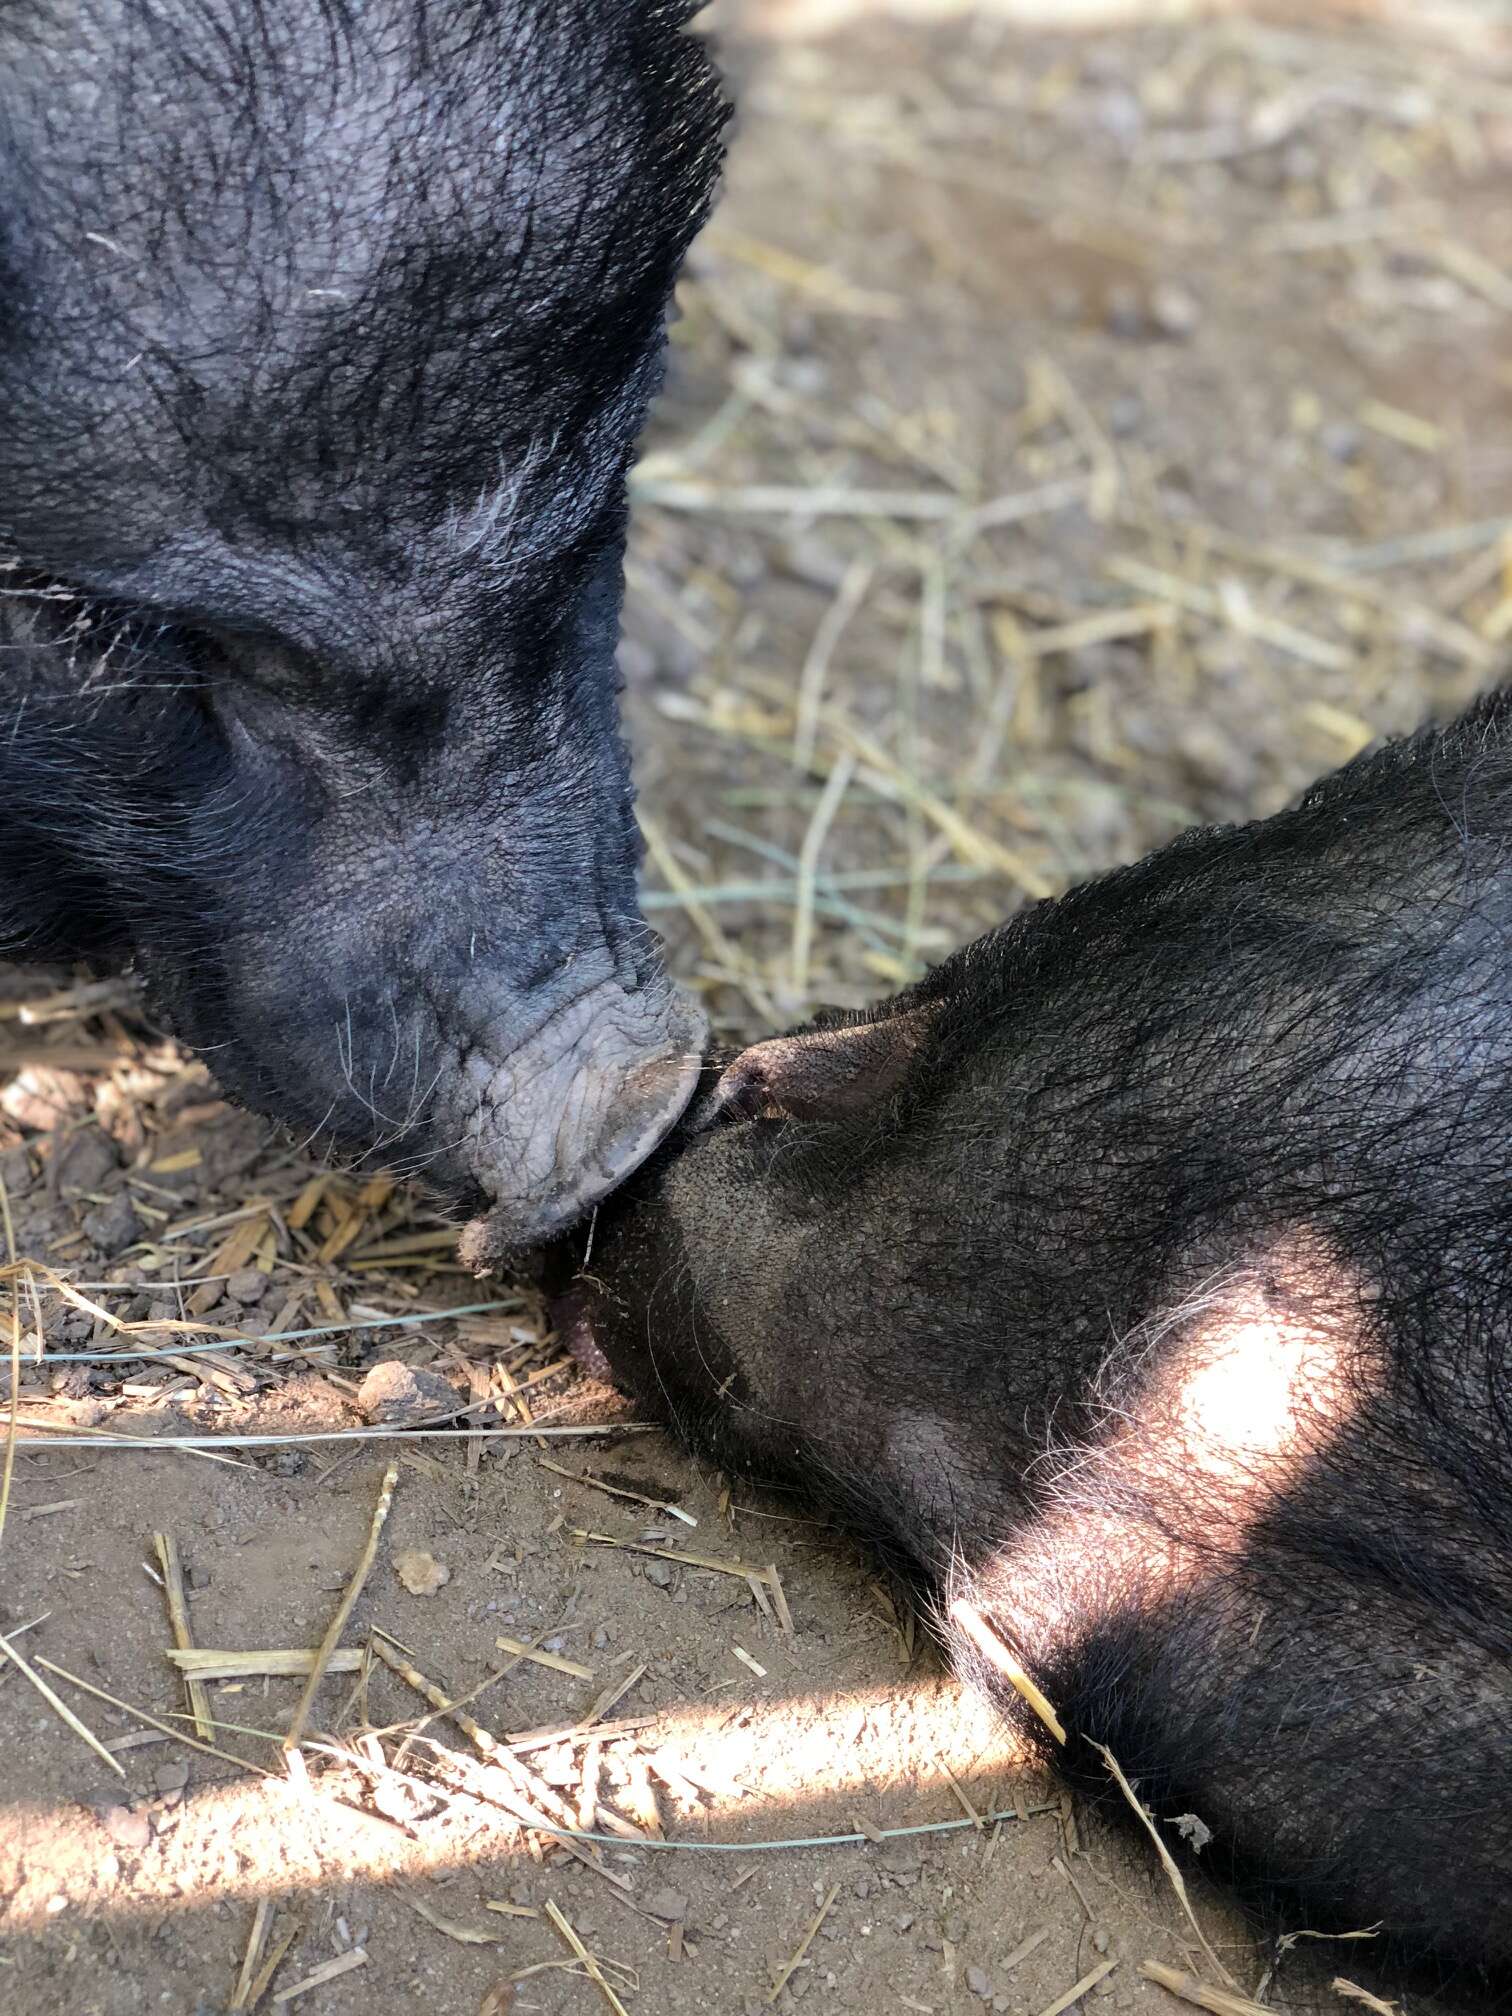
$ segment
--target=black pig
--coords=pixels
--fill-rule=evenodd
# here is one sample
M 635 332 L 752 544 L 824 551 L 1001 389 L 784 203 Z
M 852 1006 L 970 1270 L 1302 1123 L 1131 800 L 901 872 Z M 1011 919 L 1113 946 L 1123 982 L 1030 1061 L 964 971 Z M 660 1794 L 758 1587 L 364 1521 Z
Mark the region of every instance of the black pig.
M 349 1149 L 392 1151 L 464 1211 L 489 1213 L 471 1236 L 477 1258 L 563 1224 L 636 1163 L 679 1114 L 695 1081 L 703 1022 L 673 993 L 636 909 L 636 839 L 614 676 L 629 455 L 661 368 L 664 311 L 678 263 L 712 196 L 725 107 L 679 0 L 0 0 L 0 954 L 136 962 L 161 1010 L 242 1101 Z
M 1203 1861 L 1313 1928 L 1383 1927 L 1401 1953 L 1459 1973 L 1470 1998 L 1512 1986 L 1512 977 L 1512 697 L 1501 696 L 1460 722 L 1358 760 L 1271 821 L 1193 833 L 1138 864 L 1023 913 L 872 1014 L 755 1046 L 725 1069 L 683 1131 L 598 1216 L 589 1266 L 563 1295 L 564 1321 L 630 1391 L 719 1463 L 828 1493 L 930 1591 L 958 1663 L 1002 1699 L 1072 1777 L 1109 1790 L 1104 1743 L 1159 1817 L 1195 1812 L 1214 1835 Z M 1063 1746 L 1013 1690 L 1024 1673 L 1063 1726 Z

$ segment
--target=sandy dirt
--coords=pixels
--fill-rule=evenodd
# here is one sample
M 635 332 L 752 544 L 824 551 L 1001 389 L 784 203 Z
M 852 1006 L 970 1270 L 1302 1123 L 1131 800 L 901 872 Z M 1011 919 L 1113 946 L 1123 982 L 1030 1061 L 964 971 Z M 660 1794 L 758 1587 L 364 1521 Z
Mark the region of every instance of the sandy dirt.
M 1512 76 L 1476 8 L 1444 10 L 1428 43 L 1375 37 L 1368 8 L 1168 20 L 1071 38 L 1024 26 L 1023 7 L 892 20 L 774 0 L 724 24 L 742 107 L 726 203 L 691 264 L 671 381 L 641 470 L 623 665 L 651 844 L 647 899 L 677 969 L 732 1036 L 887 989 L 1024 899 L 1130 857 L 1195 820 L 1261 815 L 1378 733 L 1455 706 L 1493 678 L 1512 617 L 1512 379 L 1505 327 L 1512 310 Z M 64 1275 L 121 1319 L 192 1318 L 254 1336 L 331 1325 L 308 1346 L 255 1343 L 222 1359 L 26 1366 L 21 1417 L 69 1441 L 20 1453 L 0 1557 L 0 1629 L 106 1747 L 114 1771 L 11 1665 L 0 1665 L 0 2007 L 34 2016 L 226 2010 L 252 1933 L 277 1965 L 259 2007 L 486 2015 L 624 2008 L 686 2016 L 789 2008 L 1047 2016 L 1081 1982 L 1087 2008 L 1176 2009 L 1139 1962 L 1196 1968 L 1196 1943 L 1151 1856 L 1077 1817 L 940 1670 L 925 1633 L 862 1546 L 819 1523 L 811 1507 L 730 1488 L 564 1369 L 530 1296 L 496 1288 L 484 1315 L 374 1332 L 346 1324 L 478 1301 L 421 1200 L 313 1171 L 145 1028 L 129 989 L 81 995 L 77 975 L 13 976 L 0 1000 L 0 1167 L 20 1253 Z M 131 1710 L 186 1725 L 152 1536 L 178 1543 L 195 1642 L 211 1648 L 313 1648 L 357 1565 L 390 1458 L 399 1472 L 392 1512 L 342 1646 L 383 1633 L 510 1751 L 488 1760 L 383 1663 L 325 1680 L 301 1774 L 281 1765 L 298 1679 L 209 1682 L 215 1756 L 190 1750 Z M 342 1431 L 362 1425 L 361 1379 L 380 1360 L 430 1372 L 431 1407 L 513 1427 L 514 1437 L 240 1448 L 214 1456 L 91 1447 L 91 1436 Z M 1243 1990 L 1295 2007 L 1304 1976 L 1199 1888 L 1201 1920 Z M 52 1353 L 131 1346 L 38 1279 L 19 1319 Z M 611 1836 L 584 1861 L 515 1824 L 520 1800 Z M 939 1824 L 949 1831 L 809 1849 L 754 1844 Z M 835 771 L 814 879 L 797 865 Z M 538 1423 L 611 1425 L 602 1437 L 534 1438 Z M 594 1980 L 547 1908 L 597 1957 Z M 23 1023 L 16 1004 L 44 998 L 55 1019 Z M 1386 1988 L 1353 1947 L 1342 1971 Z

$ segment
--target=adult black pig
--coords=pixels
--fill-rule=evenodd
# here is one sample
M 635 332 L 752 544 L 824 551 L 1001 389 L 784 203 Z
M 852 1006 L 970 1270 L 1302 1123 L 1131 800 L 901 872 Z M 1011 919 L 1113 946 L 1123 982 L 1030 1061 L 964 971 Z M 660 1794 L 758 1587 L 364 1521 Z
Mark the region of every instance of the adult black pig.
M 1381 1925 L 1401 1953 L 1452 1972 L 1471 2001 L 1512 1988 L 1512 697 L 1501 695 L 1458 723 L 1360 759 L 1269 822 L 1192 833 L 1145 861 L 1027 911 L 870 1015 L 758 1045 L 725 1068 L 686 1130 L 599 1213 L 588 1269 L 564 1295 L 564 1322 L 628 1389 L 721 1464 L 824 1490 L 931 1591 L 954 1652 L 1075 1778 L 1109 1789 L 1104 1743 L 1159 1817 L 1195 1813 L 1213 1832 L 1203 1863 L 1282 1904 L 1288 1923 L 1340 1931 Z M 1065 1733 L 1058 1743 L 1012 1689 L 1025 1674 Z
M 674 996 L 636 909 L 636 839 L 614 678 L 628 458 L 661 368 L 664 310 L 678 262 L 712 195 L 725 108 L 676 0 L 0 0 L 0 954 L 136 961 L 163 1013 L 240 1100 L 352 1150 L 388 1149 L 464 1211 L 488 1213 L 471 1237 L 477 1257 L 561 1226 L 636 1163 L 680 1113 L 696 1077 L 702 1019 Z

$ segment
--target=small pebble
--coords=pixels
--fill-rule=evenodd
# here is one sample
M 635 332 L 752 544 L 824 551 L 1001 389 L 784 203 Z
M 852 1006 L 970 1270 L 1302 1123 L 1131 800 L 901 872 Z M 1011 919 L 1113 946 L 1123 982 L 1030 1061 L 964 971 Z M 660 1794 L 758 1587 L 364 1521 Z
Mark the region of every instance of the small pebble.
M 1149 302 L 1149 321 L 1157 333 L 1171 340 L 1184 341 L 1195 332 L 1200 316 L 1199 305 L 1193 296 L 1184 289 L 1169 283 L 1160 283 L 1152 290 Z
M 1144 112 L 1137 94 L 1125 85 L 1114 85 L 1101 92 L 1092 109 L 1097 125 L 1123 148 L 1128 149 L 1139 138 L 1144 126 Z
M 102 1187 L 105 1179 L 119 1168 L 119 1159 L 115 1144 L 96 1127 L 86 1127 L 81 1129 L 58 1149 L 57 1184 L 63 1194 L 79 1191 L 97 1191 Z
M 1139 340 L 1146 332 L 1146 318 L 1137 290 L 1125 284 L 1118 284 L 1109 289 L 1106 301 L 1105 314 L 1107 326 L 1111 334 L 1125 340 Z
M 1137 432 L 1145 416 L 1144 402 L 1134 393 L 1125 393 L 1117 396 L 1110 404 L 1107 413 L 1107 424 L 1110 432 L 1117 438 L 1126 438 Z
M 168 1759 L 156 1766 L 152 1775 L 156 1792 L 170 1805 L 182 1798 L 189 1780 L 189 1767 L 186 1761 L 178 1759 Z
M 121 1847 L 138 1850 L 145 1849 L 151 1841 L 152 1833 L 149 1815 L 144 1811 L 137 1811 L 121 1806 L 110 1806 L 100 1813 L 101 1823 L 111 1840 Z
M 967 1989 L 979 1999 L 985 2002 L 992 2000 L 994 1992 L 990 1979 L 984 1970 L 978 1966 L 968 1966 L 965 1977 Z
M 141 1222 L 129 1197 L 123 1194 L 86 1213 L 82 1221 L 82 1230 L 98 1250 L 108 1257 L 113 1257 L 129 1246 L 140 1236 Z
M 243 1305 L 248 1305 L 258 1302 L 266 1292 L 269 1277 L 256 1267 L 247 1267 L 232 1272 L 225 1285 L 225 1292 L 233 1300 Z
M 1358 460 L 1362 446 L 1362 436 L 1359 428 L 1345 421 L 1329 421 L 1320 428 L 1318 438 L 1325 452 L 1335 461 L 1348 464 Z
M 669 1587 L 672 1579 L 672 1565 L 665 1561 L 654 1557 L 647 1560 L 643 1566 L 643 1573 L 646 1580 L 663 1589 Z
M 407 1549 L 394 1556 L 393 1567 L 405 1589 L 412 1595 L 419 1597 L 431 1597 L 450 1580 L 450 1570 L 425 1549 Z
M 381 1362 L 369 1369 L 358 1390 L 355 1403 L 366 1419 L 376 1425 L 409 1425 L 456 1406 L 457 1392 L 445 1379 L 433 1371 L 414 1368 L 395 1360 Z
M 680 1923 L 685 1920 L 689 1901 L 685 1895 L 670 1888 L 662 1888 L 655 1891 L 643 1900 L 641 1908 L 654 1917 L 669 1923 Z

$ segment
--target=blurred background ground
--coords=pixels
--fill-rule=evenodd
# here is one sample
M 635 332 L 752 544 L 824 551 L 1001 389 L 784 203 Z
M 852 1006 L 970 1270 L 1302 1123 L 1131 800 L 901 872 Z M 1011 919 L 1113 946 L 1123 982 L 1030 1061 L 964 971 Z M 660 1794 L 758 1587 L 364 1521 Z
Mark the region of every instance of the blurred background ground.
M 1129 858 L 1193 822 L 1262 816 L 1377 735 L 1456 708 L 1496 677 L 1512 622 L 1512 9 L 1483 0 L 1246 7 L 1129 0 L 911 0 L 722 0 L 714 20 L 741 103 L 726 199 L 689 265 L 669 387 L 639 471 L 623 664 L 648 837 L 647 902 L 677 968 L 731 1038 L 889 990 L 1023 901 Z M 356 1430 L 374 1416 L 362 1381 L 378 1360 L 416 1371 L 415 1409 L 495 1425 L 605 1420 L 612 1401 L 574 1381 L 530 1296 L 467 1280 L 424 1202 L 372 1177 L 326 1173 L 220 1102 L 205 1071 L 146 1030 L 129 987 L 13 975 L 0 1006 L 0 1176 L 34 1285 L 19 1285 L 22 1429 L 68 1441 L 19 1454 L 0 1559 L 0 1626 L 22 1653 L 181 1727 L 154 1532 L 177 1540 L 201 1646 L 312 1647 L 359 1557 L 388 1456 L 401 1452 L 393 1517 L 344 1644 L 386 1629 L 448 1696 L 470 1691 L 538 1810 L 596 1814 L 625 1840 L 596 1870 L 524 1843 L 481 1760 L 387 1668 L 325 1682 L 309 1794 L 206 1756 L 53 1673 L 124 1774 L 87 1748 L 11 1665 L 0 1668 L 0 2000 L 30 2013 L 225 2008 L 250 1936 L 285 1954 L 268 1990 L 323 2010 L 574 2011 L 610 2006 L 546 1913 L 561 1908 L 633 2010 L 754 2012 L 829 1902 L 776 2007 L 1041 2014 L 1110 1961 L 1087 2006 L 1174 2008 L 1137 1964 L 1196 1965 L 1191 1935 L 1145 1857 L 1037 1807 L 1046 1788 L 934 1668 L 920 1631 L 861 1549 L 811 1524 L 807 1507 L 728 1494 L 662 1438 L 238 1447 L 235 1469 L 180 1451 L 90 1447 L 100 1437 Z M 840 1849 L 655 1857 L 622 1831 L 749 1842 L 1023 1809 L 1000 1827 Z M 299 1683 L 234 1676 L 210 1686 L 217 1746 L 273 1766 Z M 1241 1986 L 1285 2005 L 1300 1981 L 1209 1899 L 1200 1908 Z M 393 1566 L 412 1551 L 448 1571 L 434 1595 L 413 1595 Z M 162 1322 L 205 1323 L 242 1341 L 202 1358 Z M 78 1363 L 60 1353 L 148 1348 L 178 1355 Z
M 1511 15 L 1502 6 L 1244 10 L 1193 6 L 916 7 L 930 25 L 837 0 L 768 0 L 753 16 L 790 34 L 811 15 L 831 25 L 822 40 L 729 41 L 742 101 L 727 198 L 684 283 L 673 383 L 642 477 L 625 652 L 654 871 L 706 889 L 703 912 L 656 913 L 705 982 L 728 1024 L 866 998 L 1035 895 L 1134 856 L 1190 823 L 1269 813 L 1377 734 L 1455 707 L 1494 676 L 1511 618 L 1505 518 L 1512 461 L 1512 215 Z M 1035 32 L 1025 21 L 1170 16 L 1072 37 Z M 805 838 L 820 878 L 796 901 Z

